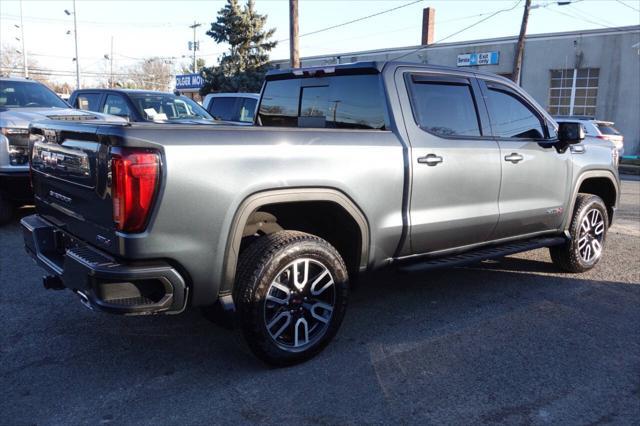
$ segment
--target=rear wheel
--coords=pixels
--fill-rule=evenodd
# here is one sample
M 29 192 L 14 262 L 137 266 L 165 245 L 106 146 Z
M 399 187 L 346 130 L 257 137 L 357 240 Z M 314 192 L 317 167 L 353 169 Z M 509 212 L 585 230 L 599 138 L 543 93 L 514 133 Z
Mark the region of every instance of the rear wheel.
M 577 198 L 573 218 L 569 229 L 571 240 L 562 245 L 551 247 L 550 252 L 553 263 L 562 269 L 569 272 L 584 272 L 594 267 L 602 257 L 609 221 L 605 204 L 600 197 L 590 194 L 579 194 Z
M 335 335 L 345 315 L 349 288 L 347 271 L 339 252 L 326 241 L 313 235 L 292 231 L 282 231 L 260 237 L 243 252 L 240 258 L 234 299 L 237 303 L 240 325 L 250 348 L 257 357 L 270 364 L 278 366 L 290 365 L 307 360 L 321 351 Z
M 0 225 L 6 224 L 13 218 L 15 206 L 8 198 L 7 194 L 1 191 L 0 192 Z

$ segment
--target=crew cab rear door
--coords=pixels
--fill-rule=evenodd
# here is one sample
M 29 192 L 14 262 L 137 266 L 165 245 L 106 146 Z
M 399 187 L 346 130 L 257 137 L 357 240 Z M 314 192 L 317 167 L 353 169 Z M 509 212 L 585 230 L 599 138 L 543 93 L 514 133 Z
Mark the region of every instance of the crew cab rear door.
M 410 223 L 411 251 L 415 254 L 435 252 L 487 241 L 499 220 L 498 199 L 501 168 L 498 144 L 490 135 L 485 109 L 478 107 L 479 90 L 475 79 L 463 74 L 453 76 L 449 70 L 445 73 L 404 70 L 400 69 L 396 77 L 405 123 L 411 144 L 410 167 L 412 171 L 411 198 L 409 207 Z
M 500 159 L 502 170 L 499 201 L 500 221 L 491 239 L 497 239 L 542 233 L 559 229 L 562 223 L 564 208 L 569 196 L 571 176 L 571 149 L 558 149 L 553 142 L 556 138 L 553 129 L 548 127 L 543 115 L 530 99 L 519 90 L 501 82 L 479 79 L 479 85 L 483 91 L 489 117 L 495 139 L 500 148 Z

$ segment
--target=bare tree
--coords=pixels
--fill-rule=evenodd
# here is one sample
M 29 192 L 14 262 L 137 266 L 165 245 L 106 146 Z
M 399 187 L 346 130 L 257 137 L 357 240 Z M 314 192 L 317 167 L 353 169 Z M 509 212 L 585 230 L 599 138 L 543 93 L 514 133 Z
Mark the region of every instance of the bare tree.
M 23 57 L 22 53 L 18 51 L 16 46 L 9 44 L 3 44 L 0 50 L 0 76 L 9 77 L 7 76 L 19 77 L 24 76 Z M 32 73 L 30 71 L 30 77 L 35 80 L 45 82 L 48 80 L 43 74 L 36 72 Z M 33 59 L 29 54 L 29 58 L 27 62 L 28 68 L 31 70 L 40 68 L 38 62 Z
M 173 75 L 172 65 L 170 61 L 160 58 L 150 58 L 142 61 L 128 70 L 130 81 L 121 83 L 120 86 L 133 87 L 143 89 L 152 90 L 169 91 L 172 83 Z

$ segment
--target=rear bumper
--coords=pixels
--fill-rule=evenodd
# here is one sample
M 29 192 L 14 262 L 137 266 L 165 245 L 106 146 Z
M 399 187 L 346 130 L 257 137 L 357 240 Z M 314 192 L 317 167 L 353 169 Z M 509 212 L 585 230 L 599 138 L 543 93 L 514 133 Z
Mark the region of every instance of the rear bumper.
M 30 215 L 21 220 L 26 252 L 50 275 L 44 279 L 48 282 L 59 281 L 80 296 L 81 300 L 87 307 L 111 313 L 129 315 L 165 314 L 180 313 L 185 309 L 188 296 L 188 288 L 184 280 L 175 268 L 163 261 L 148 261 L 131 264 L 122 264 L 112 257 L 70 236 L 38 215 Z

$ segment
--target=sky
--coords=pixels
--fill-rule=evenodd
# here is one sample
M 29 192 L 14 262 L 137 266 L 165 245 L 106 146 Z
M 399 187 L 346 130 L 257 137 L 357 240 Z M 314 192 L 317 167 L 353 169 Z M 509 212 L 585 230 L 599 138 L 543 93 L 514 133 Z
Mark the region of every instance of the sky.
M 302 57 L 327 54 L 416 45 L 420 44 L 422 9 L 428 6 L 436 9 L 435 40 L 458 41 L 518 35 L 525 0 L 480 1 L 450 0 L 424 0 L 375 17 L 308 36 L 303 34 L 411 3 L 415 0 L 376 1 L 358 0 L 299 0 L 300 52 Z M 177 70 L 181 63 L 190 63 L 189 41 L 193 39 L 193 30 L 188 27 L 195 22 L 202 23 L 195 35 L 201 46 L 198 56 L 205 59 L 207 65 L 213 65 L 226 47 L 215 43 L 206 33 L 225 1 L 202 0 L 188 1 L 166 0 L 112 1 L 76 0 L 80 66 L 82 72 L 106 73 L 109 65 L 104 55 L 110 53 L 111 38 L 114 44 L 114 66 L 116 70 L 131 66 L 141 59 L 157 56 L 171 58 Z M 22 6 L 26 48 L 39 67 L 69 73 L 75 72 L 73 29 L 73 17 L 65 14 L 65 10 L 73 11 L 73 0 L 23 1 Z M 548 0 L 533 0 L 534 9 L 530 13 L 528 34 L 634 25 L 640 25 L 640 0 L 574 0 L 572 5 L 560 6 Z M 255 0 L 258 13 L 268 15 L 267 26 L 276 29 L 274 39 L 281 42 L 271 53 L 271 59 L 288 59 L 288 0 Z M 0 0 L 0 45 L 21 49 L 20 32 L 20 0 Z M 512 8 L 453 36 L 449 36 L 500 10 Z M 73 83 L 74 76 L 63 76 L 56 79 Z

